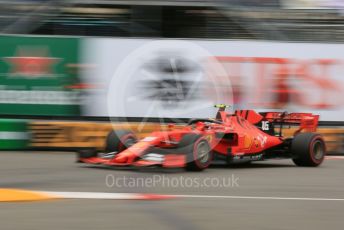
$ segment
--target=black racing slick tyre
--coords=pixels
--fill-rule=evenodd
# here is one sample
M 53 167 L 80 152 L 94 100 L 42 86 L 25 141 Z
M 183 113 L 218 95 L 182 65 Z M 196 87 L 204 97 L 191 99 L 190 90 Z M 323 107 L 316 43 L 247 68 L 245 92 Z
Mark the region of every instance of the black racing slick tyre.
M 325 157 L 326 153 L 326 148 L 325 143 L 321 135 L 314 133 L 300 133 L 294 137 L 291 147 L 292 157 L 293 162 L 298 166 L 315 167 L 320 165 L 323 161 Z
M 88 148 L 84 149 L 80 149 L 77 153 L 77 161 L 75 162 L 80 163 L 82 163 L 81 158 L 88 158 L 97 157 L 98 155 L 98 153 L 96 149 L 92 148 Z
M 137 142 L 137 138 L 136 137 L 131 131 L 125 130 L 114 130 L 116 131 L 111 131 L 107 136 L 105 143 L 105 150 L 108 152 L 120 152 L 124 150 L 132 145 Z
M 212 161 L 213 157 L 213 153 L 210 146 L 208 142 L 205 138 L 200 135 L 192 134 L 186 134 L 181 140 L 178 146 L 178 151 L 182 152 L 186 154 L 186 170 L 191 171 L 201 171 L 207 168 L 208 168 Z

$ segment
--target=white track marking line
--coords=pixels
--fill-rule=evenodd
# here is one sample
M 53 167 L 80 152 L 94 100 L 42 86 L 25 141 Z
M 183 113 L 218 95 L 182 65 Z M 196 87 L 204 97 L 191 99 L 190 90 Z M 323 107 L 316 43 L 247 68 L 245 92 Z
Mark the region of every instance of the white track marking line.
M 133 193 L 110 193 L 88 192 L 65 192 L 43 191 L 36 191 L 38 192 L 47 195 L 59 198 L 72 199 L 99 199 L 122 200 L 147 200 L 158 199 L 181 198 L 200 198 L 223 199 L 240 199 L 263 200 L 287 200 L 310 201 L 344 201 L 344 198 L 323 198 L 301 197 L 272 197 L 250 196 L 236 196 L 214 195 L 184 195 L 162 194 L 155 194 Z
M 326 159 L 331 160 L 344 160 L 344 156 L 326 156 Z
M 43 193 L 52 196 L 70 199 L 137 199 L 141 196 L 139 194 L 131 193 L 105 193 L 85 192 L 56 192 L 40 191 L 38 192 Z
M 175 197 L 184 198 L 206 198 L 225 199 L 247 199 L 266 200 L 292 200 L 311 201 L 344 201 L 344 198 L 320 198 L 300 197 L 268 197 L 248 196 L 227 196 L 205 195 L 174 195 Z
M 58 198 L 65 199 L 100 199 L 121 200 L 152 200 L 167 199 L 176 198 L 172 195 L 156 194 L 134 193 L 112 193 L 90 192 L 65 192 L 45 191 L 35 191 L 37 192 L 46 195 Z

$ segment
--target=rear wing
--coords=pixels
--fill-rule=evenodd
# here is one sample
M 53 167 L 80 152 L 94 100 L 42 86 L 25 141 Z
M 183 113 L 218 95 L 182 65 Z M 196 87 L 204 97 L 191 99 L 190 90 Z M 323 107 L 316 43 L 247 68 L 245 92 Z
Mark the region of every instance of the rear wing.
M 294 135 L 302 131 L 303 130 L 307 132 L 314 132 L 317 130 L 319 118 L 319 115 L 315 115 L 311 113 L 298 113 L 276 112 L 265 112 L 257 113 L 253 110 L 236 110 L 235 113 L 236 115 L 244 118 L 253 124 L 256 125 L 263 121 L 267 121 L 273 125 L 274 128 L 278 124 L 280 127 L 279 135 L 281 136 L 283 125 L 299 125 L 299 129 L 295 131 Z
M 289 113 L 289 114 L 285 112 L 268 112 L 266 113 L 259 113 L 265 118 L 263 119 L 273 123 L 274 124 L 280 124 L 281 126 L 284 124 L 296 125 L 300 125 L 299 129 L 293 134 L 296 134 L 304 130 L 307 132 L 314 132 L 317 130 L 319 118 L 319 115 L 315 115 L 311 113 Z

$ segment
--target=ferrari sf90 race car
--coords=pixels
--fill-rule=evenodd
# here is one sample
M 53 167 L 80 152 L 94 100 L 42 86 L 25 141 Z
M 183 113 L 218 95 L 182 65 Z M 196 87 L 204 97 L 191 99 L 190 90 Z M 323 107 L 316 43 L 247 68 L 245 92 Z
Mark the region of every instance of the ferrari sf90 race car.
M 252 110 L 238 110 L 233 113 L 225 112 L 227 105 L 216 105 L 218 111 L 215 119 L 191 119 L 187 125 L 180 125 L 170 124 L 166 130 L 154 132 L 139 141 L 132 132 L 127 130 L 112 131 L 107 137 L 106 143 L 107 153 L 92 153 L 83 151 L 79 152 L 78 158 L 79 162 L 117 167 L 124 166 L 134 166 L 141 167 L 156 166 L 168 168 L 184 167 L 188 170 L 199 171 L 206 169 L 215 160 L 221 160 L 229 164 L 239 162 L 263 161 L 267 159 L 282 158 L 290 158 L 298 166 L 319 166 L 324 160 L 326 149 L 324 139 L 316 132 L 319 116 L 307 113 L 268 112 L 258 113 Z M 282 130 L 285 125 L 298 127 L 292 137 L 283 137 Z

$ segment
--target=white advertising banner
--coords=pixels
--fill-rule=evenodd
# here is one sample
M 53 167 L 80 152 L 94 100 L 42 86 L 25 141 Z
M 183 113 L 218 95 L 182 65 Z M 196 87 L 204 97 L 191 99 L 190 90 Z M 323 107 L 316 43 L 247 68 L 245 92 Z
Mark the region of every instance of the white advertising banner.
M 344 45 L 338 44 L 320 44 L 242 41 L 208 40 L 174 40 L 90 38 L 84 40 L 82 57 L 86 67 L 83 76 L 84 80 L 94 87 L 88 92 L 83 113 L 90 116 L 131 117 L 161 117 L 176 118 L 199 117 L 213 117 L 215 110 L 212 105 L 216 103 L 231 104 L 234 108 L 249 109 L 256 109 L 260 111 L 277 110 L 295 112 L 313 112 L 321 115 L 321 120 L 328 121 L 344 121 Z

